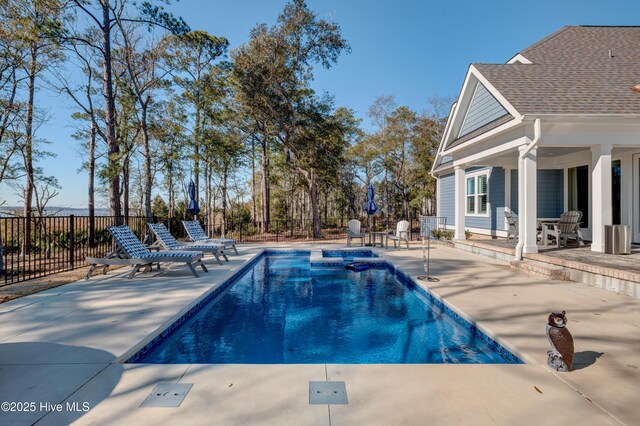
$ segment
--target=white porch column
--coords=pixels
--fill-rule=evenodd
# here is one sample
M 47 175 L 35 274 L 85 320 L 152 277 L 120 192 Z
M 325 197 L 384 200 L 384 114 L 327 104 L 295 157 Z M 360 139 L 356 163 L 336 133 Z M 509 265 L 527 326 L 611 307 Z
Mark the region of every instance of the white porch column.
M 592 207 L 591 211 L 592 215 L 592 240 L 591 251 L 600 252 L 604 252 L 604 225 L 612 225 L 612 166 L 611 156 L 612 146 L 609 144 L 591 145 L 592 159 Z
M 504 169 L 504 208 L 505 212 L 512 212 L 511 205 L 511 175 L 512 169 L 506 166 Z M 509 228 L 508 222 L 505 216 L 503 223 L 503 228 L 506 232 Z
M 538 253 L 537 240 L 537 148 L 532 148 L 523 160 L 522 167 L 518 169 L 518 184 L 519 188 L 518 201 L 519 209 L 518 213 L 519 217 L 519 237 L 523 243 L 523 253 Z M 527 150 L 526 145 L 519 148 L 520 152 Z
M 454 239 L 465 240 L 465 223 L 466 199 L 465 176 L 465 171 L 463 167 L 459 166 L 455 166 L 455 209 L 455 228 Z

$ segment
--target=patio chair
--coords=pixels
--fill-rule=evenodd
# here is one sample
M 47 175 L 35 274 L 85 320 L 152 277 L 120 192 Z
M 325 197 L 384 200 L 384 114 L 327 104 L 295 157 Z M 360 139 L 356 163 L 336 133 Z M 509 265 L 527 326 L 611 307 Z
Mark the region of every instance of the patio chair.
M 201 225 L 199 221 L 196 220 L 192 221 L 181 221 L 186 231 L 188 236 L 191 241 L 200 243 L 205 241 L 208 243 L 212 243 L 223 244 L 227 248 L 232 248 L 237 256 L 238 254 L 236 247 L 237 242 L 233 239 L 221 238 L 209 238 L 204 230 Z
M 104 258 L 99 258 L 87 257 L 85 260 L 91 267 L 84 279 L 89 279 L 96 268 L 100 265 L 104 266 L 103 274 L 110 265 L 130 265 L 134 268 L 128 276 L 129 280 L 143 267 L 147 270 L 151 270 L 152 264 L 157 262 L 159 267 L 159 262 L 176 263 L 186 263 L 195 277 L 199 277 L 192 263 L 198 263 L 205 272 L 209 272 L 202 262 L 203 253 L 200 251 L 163 251 L 151 252 L 144 246 L 127 225 L 120 226 L 109 226 L 107 228 L 115 240 L 118 250 Z
M 351 240 L 359 238 L 363 247 L 365 235 L 361 229 L 361 221 L 353 219 L 348 222 L 347 241 L 347 246 L 351 246 Z
M 184 244 L 179 243 L 168 230 L 164 224 L 160 223 L 154 224 L 149 222 L 148 227 L 155 236 L 160 246 L 167 250 L 195 250 L 213 254 L 219 264 L 222 265 L 223 263 L 220 259 L 221 255 L 227 262 L 229 261 L 224 251 L 224 244 L 199 242 Z
M 396 229 L 394 233 L 387 235 L 386 248 L 388 248 L 389 240 L 392 240 L 394 243 L 394 248 L 401 247 L 401 240 L 406 242 L 407 249 L 409 249 L 409 227 L 410 225 L 408 221 L 402 220 L 397 223 Z
M 514 242 L 518 240 L 519 231 L 517 222 L 516 222 L 511 211 L 505 209 L 504 214 L 506 220 L 508 224 L 507 236 L 507 240 L 513 238 Z
M 582 212 L 578 211 L 567 211 L 562 214 L 559 222 L 553 224 L 553 229 L 547 230 L 547 235 L 555 237 L 557 246 L 559 248 L 564 244 L 565 248 L 570 237 L 576 239 L 580 248 L 584 245 L 580 228 Z

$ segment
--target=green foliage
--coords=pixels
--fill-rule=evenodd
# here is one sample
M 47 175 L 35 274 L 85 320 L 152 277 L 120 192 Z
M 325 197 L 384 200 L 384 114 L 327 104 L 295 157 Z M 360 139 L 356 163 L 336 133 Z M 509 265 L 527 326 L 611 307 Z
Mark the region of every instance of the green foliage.
M 453 230 L 441 229 L 435 229 L 431 230 L 431 236 L 436 239 L 443 240 L 452 240 L 454 236 L 454 232 Z
M 162 220 L 166 219 L 168 216 L 168 207 L 164 199 L 160 195 L 156 195 L 153 200 L 152 205 L 152 214 Z

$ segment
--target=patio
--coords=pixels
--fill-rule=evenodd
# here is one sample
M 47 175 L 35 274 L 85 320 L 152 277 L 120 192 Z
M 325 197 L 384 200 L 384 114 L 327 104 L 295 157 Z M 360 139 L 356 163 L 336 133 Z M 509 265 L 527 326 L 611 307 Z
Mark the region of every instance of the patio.
M 485 239 L 459 240 L 455 242 L 456 247 L 462 249 L 506 261 L 511 261 L 512 265 L 528 271 L 545 275 L 560 270 L 565 272 L 565 280 L 578 282 L 640 298 L 640 247 L 632 246 L 631 255 L 615 255 L 592 251 L 588 245 L 583 247 L 571 246 L 559 249 L 554 245 L 538 245 L 538 253 L 523 253 L 524 262 L 514 262 L 515 250 L 515 242 L 503 238 Z M 531 263 L 538 268 L 530 268 Z
M 243 244 L 240 256 L 230 257 L 231 262 L 221 267 L 210 264 L 210 274 L 196 280 L 179 267 L 126 280 L 122 271 L 71 284 L 0 305 L 2 323 L 0 353 L 0 396 L 3 401 L 27 401 L 88 404 L 89 411 L 62 409 L 61 413 L 39 408 L 31 412 L 0 412 L 1 424 L 66 424 L 77 420 L 78 424 L 152 424 L 172 422 L 183 424 L 215 423 L 220 424 L 382 424 L 417 423 L 529 424 L 572 422 L 607 424 L 635 423 L 640 416 L 640 397 L 635 390 L 640 379 L 640 301 L 584 285 L 534 278 L 509 268 L 507 264 L 442 246 L 431 246 L 432 274 L 441 281 L 428 284 L 429 290 L 528 362 L 524 365 L 163 365 L 125 364 L 120 363 L 211 288 L 236 271 L 265 246 Z M 565 308 L 576 344 L 575 372 L 558 374 L 545 368 L 547 345 L 544 329 L 549 311 Z M 179 408 L 138 408 L 157 382 L 191 383 L 195 384 Z M 308 405 L 308 381 L 345 380 L 350 404 L 342 406 Z M 409 251 L 374 249 L 413 277 L 423 273 L 421 248 L 413 243 Z M 322 246 L 296 245 L 300 249 L 318 249 Z

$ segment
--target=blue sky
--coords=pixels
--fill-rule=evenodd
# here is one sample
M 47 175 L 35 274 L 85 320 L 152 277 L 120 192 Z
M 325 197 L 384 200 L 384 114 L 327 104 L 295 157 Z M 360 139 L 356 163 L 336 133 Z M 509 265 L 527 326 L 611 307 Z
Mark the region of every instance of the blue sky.
M 394 95 L 398 104 L 407 105 L 419 111 L 428 110 L 428 100 L 431 96 L 456 97 L 469 64 L 474 62 L 503 63 L 524 48 L 566 25 L 640 25 L 640 2 L 632 0 L 624 1 L 563 0 L 530 2 L 505 1 L 333 0 L 308 0 L 309 7 L 323 17 L 330 17 L 341 25 L 343 34 L 352 46 L 352 53 L 342 57 L 333 69 L 316 71 L 315 90 L 334 94 L 337 105 L 351 108 L 367 122 L 366 111 L 378 95 Z M 247 41 L 249 30 L 259 22 L 274 23 L 286 0 L 183 0 L 168 7 L 175 13 L 183 17 L 191 27 L 228 38 L 233 48 Z M 76 142 L 71 138 L 70 115 L 74 109 L 69 101 L 42 90 L 37 95 L 37 101 L 49 109 L 51 121 L 40 128 L 38 135 L 54 142 L 47 148 L 58 154 L 57 158 L 40 162 L 46 173 L 57 177 L 62 187 L 60 195 L 51 203 L 58 206 L 81 207 L 86 205 L 86 173 L 77 171 L 80 155 L 75 148 Z M 7 186 L 0 186 L 0 199 L 6 199 L 9 205 L 19 204 L 19 200 Z

